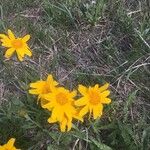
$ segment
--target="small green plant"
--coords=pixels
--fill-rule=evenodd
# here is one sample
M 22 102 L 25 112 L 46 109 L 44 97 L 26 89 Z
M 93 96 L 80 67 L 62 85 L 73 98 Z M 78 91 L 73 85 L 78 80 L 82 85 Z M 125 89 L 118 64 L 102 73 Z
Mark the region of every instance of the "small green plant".
M 85 3 L 81 3 L 80 5 L 80 9 L 82 13 L 84 18 L 86 18 L 87 21 L 92 25 L 94 25 L 103 18 L 103 16 L 106 6 L 106 1 L 104 0 L 95 0 Z

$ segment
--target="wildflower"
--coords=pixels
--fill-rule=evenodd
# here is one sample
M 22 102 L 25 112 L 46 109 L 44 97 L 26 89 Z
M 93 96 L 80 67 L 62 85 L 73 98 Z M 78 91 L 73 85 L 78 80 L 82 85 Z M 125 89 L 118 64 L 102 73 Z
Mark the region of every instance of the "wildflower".
M 38 95 L 38 100 L 41 99 L 42 104 L 45 104 L 46 102 L 45 98 L 44 100 L 43 98 L 45 94 L 51 93 L 54 88 L 55 90 L 55 87 L 59 84 L 53 79 L 52 75 L 48 75 L 47 79 L 45 80 L 47 81 L 40 80 L 36 82 L 30 84 L 30 88 L 33 88 L 29 90 L 29 93 L 34 95 Z
M 80 116 L 84 116 L 85 115 L 89 112 L 91 117 L 91 114 L 93 114 L 93 118 L 95 119 L 101 116 L 102 114 L 103 108 L 103 104 L 109 104 L 111 101 L 111 99 L 106 97 L 110 94 L 110 91 L 108 90 L 107 89 L 109 85 L 107 82 L 106 84 L 101 87 L 100 88 L 98 84 L 97 83 L 94 87 L 90 87 L 88 88 L 82 85 L 79 85 L 79 89 L 78 87 L 79 92 L 83 95 L 81 98 L 76 101 L 75 100 L 75 105 L 78 106 L 82 107 L 79 113 Z
M 82 118 L 78 118 L 76 110 L 74 106 L 74 99 L 73 99 L 76 95 L 76 91 L 74 91 L 70 92 L 70 91 L 62 87 L 59 87 L 51 93 L 47 94 L 44 98 L 50 101 L 45 105 L 43 105 L 43 108 L 45 108 L 52 112 L 51 116 L 48 120 L 49 123 L 52 123 L 59 122 L 60 126 L 61 132 L 65 132 L 67 128 L 67 132 L 68 131 L 71 129 L 72 125 L 72 119 L 75 118 L 81 120 L 82 120 Z
M 2 46 L 6 47 L 8 48 L 5 54 L 6 59 L 7 58 L 9 58 L 14 54 L 12 53 L 16 52 L 19 60 L 22 61 L 23 61 L 24 56 L 25 54 L 31 57 L 32 55 L 32 53 L 28 45 L 27 46 L 27 42 L 30 38 L 30 35 L 27 35 L 22 38 L 18 38 L 18 37 L 16 38 L 14 34 L 13 34 L 11 30 L 8 30 L 8 36 L 4 34 L 0 34 L 0 41 L 2 42 Z
M 16 148 L 15 149 L 14 142 L 15 144 L 15 139 L 13 138 L 11 138 L 7 143 L 1 146 L 0 144 L 0 150 L 20 150 Z

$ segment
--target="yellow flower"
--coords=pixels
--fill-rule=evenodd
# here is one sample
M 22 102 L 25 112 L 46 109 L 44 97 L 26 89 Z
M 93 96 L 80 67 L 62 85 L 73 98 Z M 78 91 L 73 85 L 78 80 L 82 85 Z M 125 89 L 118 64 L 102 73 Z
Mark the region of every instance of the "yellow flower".
M 87 114 L 89 112 L 91 117 L 91 114 L 93 114 L 93 118 L 95 119 L 99 117 L 101 117 L 103 109 L 103 104 L 109 104 L 111 101 L 111 99 L 106 97 L 110 94 L 110 91 L 106 89 L 109 87 L 109 84 L 107 83 L 101 87 L 100 88 L 98 84 L 97 83 L 94 87 L 90 87 L 88 88 L 82 85 L 79 85 L 79 89 L 78 87 L 79 92 L 84 96 L 82 97 L 76 101 L 75 100 L 75 105 L 78 106 L 82 107 L 79 113 L 79 116 L 83 116 Z
M 43 108 L 45 108 L 52 112 L 51 116 L 48 120 L 49 123 L 52 123 L 59 122 L 60 126 L 61 132 L 65 132 L 67 129 L 67 131 L 71 130 L 72 124 L 72 119 L 74 118 L 78 119 L 82 121 L 82 118 L 80 118 L 76 115 L 77 113 L 77 112 L 74 106 L 74 98 L 76 95 L 76 91 L 74 91 L 70 92 L 70 91 L 62 87 L 59 87 L 51 93 L 47 94 L 44 98 L 50 101 L 45 105 L 43 105 Z
M 8 144 L 5 144 L 1 146 L 0 145 L 0 150 L 20 150 L 16 148 L 15 149 L 14 142 L 15 144 L 15 140 L 16 139 L 12 138 L 6 143 Z
M 22 61 L 23 61 L 24 56 L 25 54 L 29 56 L 33 56 L 32 55 L 30 48 L 28 47 L 27 42 L 30 38 L 30 35 L 27 35 L 22 38 L 16 38 L 14 34 L 13 34 L 11 30 L 8 30 L 8 36 L 4 34 L 0 34 L 0 41 L 2 42 L 2 46 L 6 47 L 8 48 L 5 54 L 6 59 L 7 58 L 9 58 L 14 54 L 12 53 L 16 52 L 19 60 Z
M 30 84 L 30 88 L 33 88 L 29 90 L 29 93 L 34 95 L 38 95 L 38 100 L 41 99 L 41 103 L 42 105 L 46 103 L 46 100 L 44 99 L 43 98 L 45 94 L 51 93 L 54 88 L 55 90 L 55 87 L 59 84 L 54 80 L 52 75 L 48 75 L 48 76 L 46 80 L 47 81 L 40 80 L 36 82 Z

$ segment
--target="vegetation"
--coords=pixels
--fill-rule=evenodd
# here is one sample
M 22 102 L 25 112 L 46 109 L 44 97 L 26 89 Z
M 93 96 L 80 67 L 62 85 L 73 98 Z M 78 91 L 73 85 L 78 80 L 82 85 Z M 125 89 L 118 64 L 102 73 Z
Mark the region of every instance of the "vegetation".
M 147 0 L 92 0 L 23 0 L 0 0 L 0 33 L 4 33 L 9 29 L 13 30 L 19 37 L 30 33 L 31 37 L 29 44 L 33 54 L 32 58 L 28 57 L 22 62 L 18 62 L 14 57 L 9 60 L 4 58 L 5 50 L 1 45 L 0 49 L 0 145 L 6 143 L 11 138 L 16 138 L 15 146 L 23 150 L 80 150 L 84 149 L 97 150 L 148 150 L 150 147 L 150 90 L 150 37 L 150 2 Z M 110 83 L 111 97 L 112 101 L 110 105 L 105 106 L 103 114 L 101 118 L 96 120 L 90 120 L 87 118 L 83 123 L 79 122 L 75 122 L 71 131 L 62 133 L 58 130 L 59 126 L 56 124 L 50 124 L 46 121 L 49 116 L 49 112 L 37 104 L 37 97 L 29 94 L 29 84 L 40 79 L 46 79 L 47 74 L 52 74 L 57 81 L 66 88 L 73 90 L 80 84 L 87 86 L 98 84 L 102 85 L 107 82 Z

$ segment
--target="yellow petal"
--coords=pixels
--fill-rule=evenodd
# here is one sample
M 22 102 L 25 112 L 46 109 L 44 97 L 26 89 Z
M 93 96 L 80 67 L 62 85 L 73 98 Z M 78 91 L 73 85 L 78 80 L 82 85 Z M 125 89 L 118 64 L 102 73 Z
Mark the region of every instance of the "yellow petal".
M 52 87 L 58 85 L 58 83 L 54 80 L 52 75 L 50 74 L 49 74 L 46 81 L 47 81 L 48 84 Z
M 11 47 L 12 45 L 11 46 L 11 41 L 8 37 L 4 35 L 6 37 L 1 39 L 0 40 L 2 42 L 2 46 L 7 47 Z
M 53 123 L 57 122 L 56 117 L 55 119 L 51 117 L 49 117 L 48 120 L 49 123 Z
M 11 40 L 14 40 L 15 38 L 15 36 L 9 28 L 8 31 L 8 35 Z
M 67 119 L 65 119 L 61 122 L 60 123 L 60 128 L 61 132 L 65 132 L 66 131 Z
M 87 114 L 88 112 L 88 106 L 84 106 L 81 110 L 80 109 L 79 116 L 81 116 L 81 117 Z
M 46 102 L 47 101 L 48 102 L 50 102 L 46 100 L 43 98 L 45 97 L 44 96 L 45 94 L 41 94 L 41 92 L 38 94 L 34 94 L 37 95 L 38 95 L 38 100 L 44 99 L 45 103 L 44 101 L 42 103 L 43 105 L 48 104 Z
M 109 94 L 110 96 L 110 92 L 111 91 L 107 90 L 101 93 L 101 95 L 102 99 L 108 96 Z
M 81 85 L 78 86 L 78 90 L 82 95 L 86 95 L 87 93 L 87 88 L 85 86 Z
M 59 107 L 55 107 L 52 111 L 52 113 L 51 117 L 58 120 L 60 123 L 62 120 L 64 115 L 62 111 Z
M 44 97 L 44 99 L 48 100 L 49 101 L 50 101 L 56 97 L 52 94 L 54 93 L 48 93 L 50 94 L 45 94 Z
M 83 106 L 87 104 L 88 102 L 87 98 L 85 97 L 83 97 L 75 101 L 75 105 L 78 106 Z
M 57 118 L 59 122 L 63 122 L 62 121 L 64 118 L 64 111 L 63 111 L 60 109 L 58 109 L 57 114 Z
M 6 42 L 3 42 L 2 45 L 4 47 L 10 48 L 12 46 Z
M 76 92 L 75 90 L 70 93 L 70 94 L 73 99 L 77 94 L 77 90 Z
M 94 106 L 93 109 L 93 118 L 96 119 L 102 115 L 103 107 L 103 105 L 101 104 L 97 106 Z
M 24 54 L 19 50 L 16 50 L 17 56 L 19 60 L 19 61 L 23 61 Z
M 0 38 L 4 39 L 2 38 L 9 38 L 4 34 L 0 34 Z
M 73 114 L 73 118 L 74 118 L 82 122 L 83 122 L 83 117 L 78 115 L 80 114 L 79 113 L 74 115 Z
M 32 55 L 32 53 L 30 49 L 29 48 L 25 48 L 24 51 L 25 54 L 31 57 Z
M 91 118 L 93 110 L 93 105 L 90 105 L 89 108 L 89 120 Z
M 30 38 L 30 37 L 29 33 L 28 35 L 24 36 L 22 39 L 23 42 L 27 42 Z
M 28 93 L 35 95 L 39 94 L 39 91 L 36 89 L 32 89 L 28 91 L 30 92 Z
M 95 89 L 99 88 L 99 85 L 97 83 L 94 87 Z
M 105 84 L 99 88 L 99 92 L 103 92 L 104 91 L 109 87 L 109 83 L 107 83 Z
M 38 82 L 30 83 L 30 87 L 32 88 L 36 88 L 41 87 L 41 83 L 43 86 L 44 82 L 45 81 L 36 81 Z
M 19 61 L 23 61 L 23 57 L 19 55 L 17 55 L 19 60 Z
M 7 148 L 11 149 L 13 146 L 15 142 L 15 140 L 16 139 L 12 138 L 8 141 L 7 146 Z
M 67 106 L 63 109 L 65 109 L 64 112 L 68 120 L 71 120 L 72 119 L 72 115 L 75 114 L 75 108 L 70 106 L 67 107 Z
M 67 131 L 70 131 L 72 127 L 72 123 L 73 122 L 69 121 L 67 123 Z
M 47 109 L 51 111 L 54 106 L 54 103 L 49 101 L 48 100 L 46 104 L 42 104 L 41 106 L 43 106 L 41 107 Z
M 10 48 L 6 51 L 5 56 L 6 58 L 10 58 L 15 51 L 15 49 L 14 48 Z
M 19 60 L 19 61 L 23 61 L 23 57 L 21 53 L 20 54 L 19 50 L 16 50 L 17 56 Z
M 101 100 L 102 105 L 103 104 L 107 104 L 111 103 L 111 99 L 109 98 L 105 98 Z
M 53 81 L 53 77 L 50 73 L 47 78 L 48 83 L 49 82 Z
M 11 48 L 11 45 L 5 44 L 7 43 L 2 43 L 3 48 L 4 47 Z

